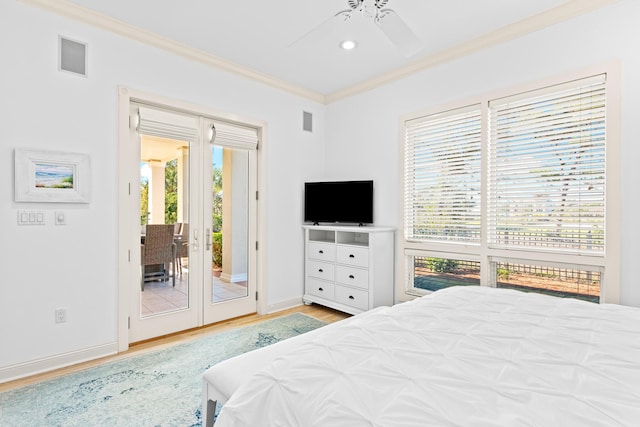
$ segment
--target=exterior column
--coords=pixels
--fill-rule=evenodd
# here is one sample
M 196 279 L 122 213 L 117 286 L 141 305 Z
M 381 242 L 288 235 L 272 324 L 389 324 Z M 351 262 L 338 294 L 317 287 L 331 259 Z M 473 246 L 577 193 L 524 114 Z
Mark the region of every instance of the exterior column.
M 189 210 L 189 147 L 182 147 L 177 150 L 177 222 L 189 222 L 188 216 Z
M 248 154 L 243 151 L 226 148 L 223 151 L 223 175 L 222 179 L 223 187 L 223 204 L 222 208 L 223 216 L 222 222 L 223 262 L 221 280 L 228 282 L 239 282 L 247 280 L 247 254 L 248 218 Z
M 148 202 L 150 214 L 149 220 L 149 224 L 164 224 L 165 214 L 165 162 L 148 161 L 151 171 L 151 176 L 149 182 L 149 187 Z

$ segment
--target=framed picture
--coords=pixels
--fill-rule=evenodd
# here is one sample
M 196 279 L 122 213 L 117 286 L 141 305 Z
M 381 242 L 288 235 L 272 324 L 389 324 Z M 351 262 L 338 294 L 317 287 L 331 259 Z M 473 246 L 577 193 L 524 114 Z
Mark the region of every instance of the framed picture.
M 22 202 L 83 203 L 89 203 L 90 187 L 90 165 L 89 156 L 85 154 L 69 153 L 15 148 L 15 202 Z

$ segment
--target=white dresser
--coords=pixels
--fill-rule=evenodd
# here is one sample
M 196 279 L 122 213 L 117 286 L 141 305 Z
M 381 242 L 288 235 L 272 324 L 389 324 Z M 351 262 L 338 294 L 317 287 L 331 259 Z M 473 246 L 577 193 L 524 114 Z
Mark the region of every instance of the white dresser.
M 305 292 L 303 298 L 304 304 L 316 303 L 349 313 L 356 314 L 378 306 L 393 305 L 394 291 L 394 229 L 389 227 L 325 226 L 304 225 L 305 235 Z

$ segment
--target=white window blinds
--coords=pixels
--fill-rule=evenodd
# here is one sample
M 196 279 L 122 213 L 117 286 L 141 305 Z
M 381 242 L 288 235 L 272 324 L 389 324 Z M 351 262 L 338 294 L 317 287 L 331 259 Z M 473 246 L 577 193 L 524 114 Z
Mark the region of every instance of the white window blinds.
M 194 141 L 199 137 L 199 116 L 178 113 L 150 107 L 137 105 L 138 123 L 137 129 L 140 134 L 155 136 L 183 141 Z M 218 120 L 209 119 L 209 126 L 215 126 L 215 132 L 214 143 L 221 146 L 253 150 L 257 149 L 258 141 L 257 129 Z
M 489 243 L 491 247 L 549 251 L 563 251 L 573 253 L 600 253 L 604 252 L 605 187 L 605 74 L 498 100 L 490 101 L 489 202 Z
M 407 240 L 424 240 L 479 243 L 480 239 L 481 202 L 481 114 L 479 105 L 467 107 L 411 120 L 405 123 L 404 208 L 405 236 Z
M 196 141 L 199 131 L 198 118 L 195 116 L 190 116 L 149 107 L 143 106 L 138 106 L 138 118 L 139 122 L 137 128 L 139 133 L 144 135 L 155 136 L 183 141 Z
M 258 141 L 258 135 L 256 129 L 229 123 L 216 121 L 214 122 L 216 133 L 214 144 L 237 148 L 253 150 L 257 149 Z

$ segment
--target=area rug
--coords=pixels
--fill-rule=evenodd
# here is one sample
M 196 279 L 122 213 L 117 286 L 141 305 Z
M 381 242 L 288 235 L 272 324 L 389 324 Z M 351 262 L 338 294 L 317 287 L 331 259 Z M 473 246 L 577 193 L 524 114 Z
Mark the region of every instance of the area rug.
M 296 313 L 256 324 L 200 338 L 157 351 L 129 358 L 0 394 L 0 426 L 111 426 L 181 426 L 202 426 L 202 373 L 214 364 L 231 357 L 324 326 L 324 322 L 300 313 Z

